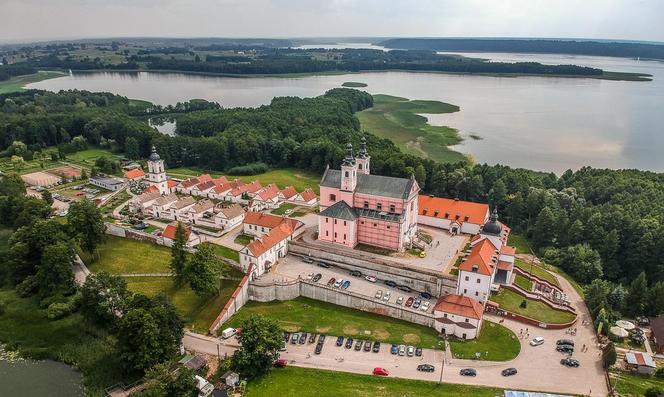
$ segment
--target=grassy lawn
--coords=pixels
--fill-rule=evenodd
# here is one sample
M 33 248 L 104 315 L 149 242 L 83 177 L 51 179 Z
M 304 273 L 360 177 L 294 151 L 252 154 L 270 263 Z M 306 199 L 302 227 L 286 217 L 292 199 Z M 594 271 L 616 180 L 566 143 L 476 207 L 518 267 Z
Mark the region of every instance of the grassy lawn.
M 39 309 L 39 300 L 35 297 L 22 299 L 17 296 L 13 290 L 0 289 L 0 298 L 6 305 L 6 312 L 0 315 L 0 341 L 7 344 L 10 348 L 20 351 L 22 355 L 38 359 L 52 359 L 66 362 L 75 366 L 84 374 L 84 382 L 87 388 L 87 395 L 102 397 L 104 388 L 122 381 L 132 381 L 123 378 L 120 358 L 115 346 L 115 338 L 102 330 L 86 323 L 80 314 L 74 314 L 59 320 L 51 321 L 47 319 L 46 309 Z
M 556 277 L 537 264 L 532 265 L 520 259 L 515 258 L 515 265 L 522 270 L 550 283 L 555 286 L 560 287 L 560 285 Z
M 229 259 L 234 261 L 239 262 L 239 253 L 236 251 L 230 248 L 220 245 L 216 244 L 212 244 L 210 243 L 209 245 L 213 248 L 216 255 Z M 204 244 L 208 244 L 209 243 L 202 243 Z
M 106 271 L 116 274 L 131 273 L 169 273 L 170 249 L 166 247 L 147 242 L 107 235 L 105 242 L 98 247 L 97 253 L 94 259 L 86 253 L 80 256 L 91 272 Z
M 363 129 L 383 138 L 387 138 L 391 140 L 405 152 L 411 154 L 442 162 L 456 162 L 468 160 L 464 155 L 448 148 L 448 146 L 458 144 L 461 140 L 456 129 L 442 126 L 433 126 L 427 123 L 427 118 L 419 114 L 433 114 L 450 113 L 460 111 L 458 106 L 436 101 L 410 100 L 403 98 L 385 95 L 374 95 L 374 107 L 357 113 Z
M 19 76 L 14 77 L 8 80 L 0 82 L 0 94 L 10 93 L 11 92 L 24 91 L 24 86 L 31 83 L 38 82 L 44 80 L 65 76 L 66 74 L 61 72 L 49 71 L 41 71 L 34 74 Z
M 336 336 L 350 336 L 367 340 L 377 340 L 383 342 L 403 344 L 410 344 L 426 348 L 440 348 L 438 335 L 434 329 L 385 316 L 361 311 L 315 300 L 301 297 L 288 301 L 276 301 L 264 303 L 250 301 L 228 321 L 221 329 L 238 326 L 243 320 L 253 314 L 258 314 L 275 319 L 284 330 L 323 333 Z
M 287 210 L 296 208 L 298 206 L 297 205 L 290 203 L 282 203 L 279 207 L 271 211 L 272 214 L 279 215 L 283 215 Z
M 308 187 L 318 194 L 319 190 L 320 175 L 308 171 L 291 168 L 271 170 L 262 174 L 237 176 L 238 175 L 230 175 L 218 172 L 194 168 L 182 168 L 173 168 L 166 171 L 168 175 L 178 178 L 185 178 L 194 177 L 202 174 L 207 173 L 214 177 L 218 177 L 224 174 L 228 179 L 233 179 L 237 178 L 247 183 L 257 179 L 264 187 L 270 183 L 275 183 L 281 190 L 287 186 L 293 186 L 296 190 L 301 191 Z
M 290 366 L 283 368 L 275 368 L 269 375 L 248 384 L 246 397 L 298 396 L 303 397 L 329 397 L 344 396 L 367 397 L 413 397 L 417 396 L 474 397 L 491 397 L 502 395 L 502 389 L 477 386 L 454 384 L 439 384 L 431 382 L 372 376 L 314 369 L 300 368 Z
M 222 280 L 222 289 L 219 295 L 214 295 L 210 298 L 200 298 L 186 285 L 176 288 L 171 277 L 125 277 L 128 287 L 132 292 L 144 294 L 151 297 L 160 293 L 164 293 L 176 307 L 178 311 L 183 317 L 188 326 L 193 330 L 202 333 L 207 333 L 207 330 L 228 300 L 231 295 L 237 286 L 239 280 Z
M 526 291 L 532 291 L 533 283 L 531 280 L 519 274 L 516 274 L 514 283 Z
M 253 239 L 253 237 L 245 234 L 239 234 L 235 239 L 234 241 L 236 244 L 245 245 L 249 244 Z
M 122 204 L 129 200 L 131 197 L 129 193 L 125 190 L 118 194 L 108 201 L 107 201 L 105 205 L 100 208 L 102 214 L 112 214 L 113 210 L 114 210 Z
M 522 235 L 512 232 L 511 232 L 509 236 L 507 244 L 516 248 L 516 252 L 519 253 L 529 254 L 531 253 L 527 239 Z
M 65 161 L 70 162 L 89 168 L 94 166 L 95 160 L 101 157 L 106 157 L 110 159 L 116 159 L 121 157 L 108 150 L 99 148 L 91 148 L 89 149 L 69 154 L 68 153 Z
M 664 379 L 658 379 L 653 376 L 634 374 L 628 372 L 618 371 L 611 371 L 611 381 L 614 386 L 616 391 L 622 396 L 631 397 L 643 396 L 646 390 L 652 387 L 657 387 L 664 389 Z
M 570 322 L 576 318 L 574 314 L 564 311 L 554 309 L 542 302 L 526 298 L 510 290 L 502 288 L 498 293 L 491 296 L 491 300 L 499 304 L 501 308 L 533 319 L 551 324 L 558 324 Z M 525 299 L 528 303 L 526 308 L 520 307 L 521 302 Z
M 502 361 L 507 361 L 515 358 L 520 353 L 520 344 L 519 340 L 513 332 L 505 327 L 499 324 L 485 320 L 482 325 L 479 338 L 472 340 L 465 341 L 454 338 L 450 339 L 450 348 L 454 357 L 465 359 L 474 359 L 477 352 L 481 353 L 481 360 Z

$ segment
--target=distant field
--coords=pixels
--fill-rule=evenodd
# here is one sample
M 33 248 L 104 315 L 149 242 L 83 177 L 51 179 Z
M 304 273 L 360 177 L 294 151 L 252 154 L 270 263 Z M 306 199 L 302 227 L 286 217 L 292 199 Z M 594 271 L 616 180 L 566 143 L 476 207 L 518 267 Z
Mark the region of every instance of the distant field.
M 301 191 L 308 187 L 318 194 L 319 190 L 320 175 L 308 171 L 290 168 L 286 169 L 276 169 L 260 174 L 245 176 L 237 176 L 225 174 L 224 173 L 193 168 L 173 168 L 166 171 L 168 175 L 178 178 L 187 178 L 200 175 L 206 172 L 214 177 L 225 175 L 230 179 L 237 178 L 245 182 L 250 182 L 257 179 L 264 186 L 270 183 L 276 183 L 280 189 L 293 185 L 296 190 Z
M 197 332 L 206 333 L 209 327 L 222 309 L 237 286 L 239 280 L 222 280 L 222 286 L 219 295 L 213 295 L 208 298 L 200 298 L 192 291 L 188 285 L 184 285 L 180 287 L 175 286 L 171 277 L 126 277 L 125 279 L 131 292 L 140 293 L 149 296 L 153 296 L 159 293 L 165 294 L 176 307 L 178 311 L 183 317 L 188 326 Z
M 259 314 L 276 320 L 284 330 L 310 332 L 339 336 L 351 336 L 355 338 L 391 343 L 408 344 L 425 348 L 442 348 L 436 331 L 432 328 L 407 322 L 389 317 L 357 310 L 311 299 L 300 297 L 289 301 L 276 301 L 263 303 L 250 301 L 229 320 L 224 326 L 236 327 L 246 318 L 253 314 Z
M 93 148 L 73 153 L 67 155 L 65 161 L 72 162 L 82 166 L 91 167 L 94 165 L 95 160 L 101 157 L 106 157 L 112 159 L 119 158 L 120 156 L 108 150 L 99 148 Z
M 390 139 L 405 152 L 408 153 L 442 162 L 456 162 L 468 160 L 465 156 L 448 148 L 448 146 L 458 144 L 461 140 L 456 129 L 446 127 L 428 125 L 426 117 L 419 114 L 431 114 L 450 113 L 459 111 L 458 106 L 436 101 L 415 100 L 385 95 L 374 95 L 374 107 L 357 113 L 363 129 L 381 137 Z
M 10 79 L 5 81 L 0 82 L 0 94 L 8 93 L 12 92 L 23 91 L 25 85 L 36 82 L 53 78 L 61 77 L 66 75 L 65 73 L 52 71 L 41 71 L 34 74 L 19 76 Z
M 249 383 L 246 393 L 246 397 L 296 396 L 301 397 L 333 397 L 342 396 L 365 397 L 417 397 L 421 396 L 436 397 L 493 397 L 502 395 L 502 389 L 486 387 L 421 381 L 395 378 L 389 378 L 332 371 L 301 368 L 290 366 L 283 368 L 275 368 L 266 376 L 260 379 Z

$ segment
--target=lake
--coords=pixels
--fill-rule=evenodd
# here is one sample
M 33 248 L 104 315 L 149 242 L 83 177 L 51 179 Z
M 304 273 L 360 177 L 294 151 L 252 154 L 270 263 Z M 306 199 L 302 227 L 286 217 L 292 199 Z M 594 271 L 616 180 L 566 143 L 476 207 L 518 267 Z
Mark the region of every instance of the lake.
M 0 396 L 7 397 L 75 397 L 84 395 L 81 374 L 71 367 L 61 363 L 49 360 L 41 361 L 24 360 L 9 362 L 0 360 Z
M 94 91 L 107 91 L 164 105 L 195 98 L 200 98 L 218 102 L 226 107 L 252 107 L 268 104 L 274 96 L 316 96 L 347 81 L 367 82 L 366 91 L 418 99 L 440 100 L 461 106 L 461 111 L 453 114 L 428 116 L 431 124 L 457 127 L 465 141 L 453 149 L 470 155 L 479 163 L 500 164 L 559 173 L 587 165 L 603 168 L 635 168 L 664 172 L 664 156 L 660 155 L 664 147 L 664 63 L 618 58 L 538 54 L 510 54 L 474 53 L 465 55 L 509 62 L 523 61 L 594 66 L 613 71 L 649 73 L 655 77 L 652 82 L 633 82 L 551 77 L 502 77 L 400 72 L 378 72 L 291 78 L 285 77 L 259 77 L 253 78 L 217 77 L 171 73 L 80 73 L 31 84 L 27 87 L 55 91 L 63 89 L 80 89 Z M 480 136 L 479 140 L 471 139 L 469 135 Z

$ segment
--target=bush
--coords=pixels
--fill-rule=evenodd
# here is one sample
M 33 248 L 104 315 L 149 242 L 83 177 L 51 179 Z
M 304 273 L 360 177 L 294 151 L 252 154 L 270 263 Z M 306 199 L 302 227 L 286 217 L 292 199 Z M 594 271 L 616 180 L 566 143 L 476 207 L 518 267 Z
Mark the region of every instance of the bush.
M 15 288 L 18 296 L 24 298 L 28 297 L 32 295 L 37 292 L 38 286 L 38 282 L 35 276 L 28 276 L 20 283 Z
M 259 174 L 267 172 L 269 168 L 267 164 L 260 162 L 256 163 L 253 163 L 241 166 L 232 167 L 228 171 L 229 174 L 234 175 L 252 175 Z
M 664 379 L 664 367 L 659 367 L 655 372 L 654 376 L 659 379 Z
M 59 293 L 42 299 L 41 300 L 38 306 L 42 309 L 46 309 L 54 303 L 67 303 L 68 299 L 63 295 Z
M 47 316 L 49 320 L 55 320 L 63 318 L 67 316 L 71 313 L 70 309 L 70 305 L 66 303 L 54 303 L 49 305 L 47 311 Z
M 658 387 L 649 387 L 645 392 L 645 397 L 658 397 L 664 394 L 664 390 Z
M 520 305 L 520 307 L 525 309 L 526 307 L 527 309 L 527 302 L 524 298 L 524 301 L 523 299 Z
M 6 303 L 4 301 L 0 301 L 0 316 L 1 316 L 5 313 L 6 309 Z

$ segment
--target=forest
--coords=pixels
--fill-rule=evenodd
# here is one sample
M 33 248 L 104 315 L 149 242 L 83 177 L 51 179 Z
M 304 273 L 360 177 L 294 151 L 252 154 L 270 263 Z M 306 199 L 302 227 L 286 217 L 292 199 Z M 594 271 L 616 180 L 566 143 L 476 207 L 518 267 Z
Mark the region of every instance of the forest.
M 177 136 L 162 135 L 147 125 L 144 114 L 149 105 L 136 105 L 126 98 L 107 93 L 72 91 L 56 93 L 34 91 L 0 96 L 0 154 L 29 156 L 48 147 L 58 146 L 65 152 L 76 149 L 75 141 L 83 141 L 90 145 L 112 142 L 118 151 L 135 153 L 130 156 L 146 157 L 153 143 L 168 167 L 192 167 L 222 171 L 248 164 L 263 163 L 272 168 L 293 167 L 321 173 L 327 165 L 338 168 L 344 155 L 343 146 L 349 141 L 356 145 L 364 133 L 372 159 L 372 171 L 378 174 L 402 177 L 415 175 L 424 193 L 488 203 L 497 207 L 501 219 L 516 233 L 527 236 L 534 250 L 548 262 L 559 266 L 584 286 L 598 279 L 609 283 L 612 289 L 638 281 L 642 272 L 647 274 L 647 286 L 664 288 L 664 174 L 645 171 L 597 169 L 586 167 L 558 175 L 498 165 L 461 163 L 445 164 L 402 153 L 392 142 L 361 131 L 355 112 L 372 106 L 372 96 L 361 91 L 338 87 L 317 98 L 281 97 L 262 107 L 225 109 L 208 102 L 174 105 L 180 112 L 171 114 L 177 121 Z M 17 140 L 26 145 L 18 154 Z
M 612 42 L 581 40 L 514 39 L 485 39 L 463 38 L 395 38 L 376 43 L 389 48 L 414 50 L 488 52 L 527 53 L 570 54 L 585 55 L 659 59 L 664 59 L 664 45 L 658 44 L 627 42 Z

